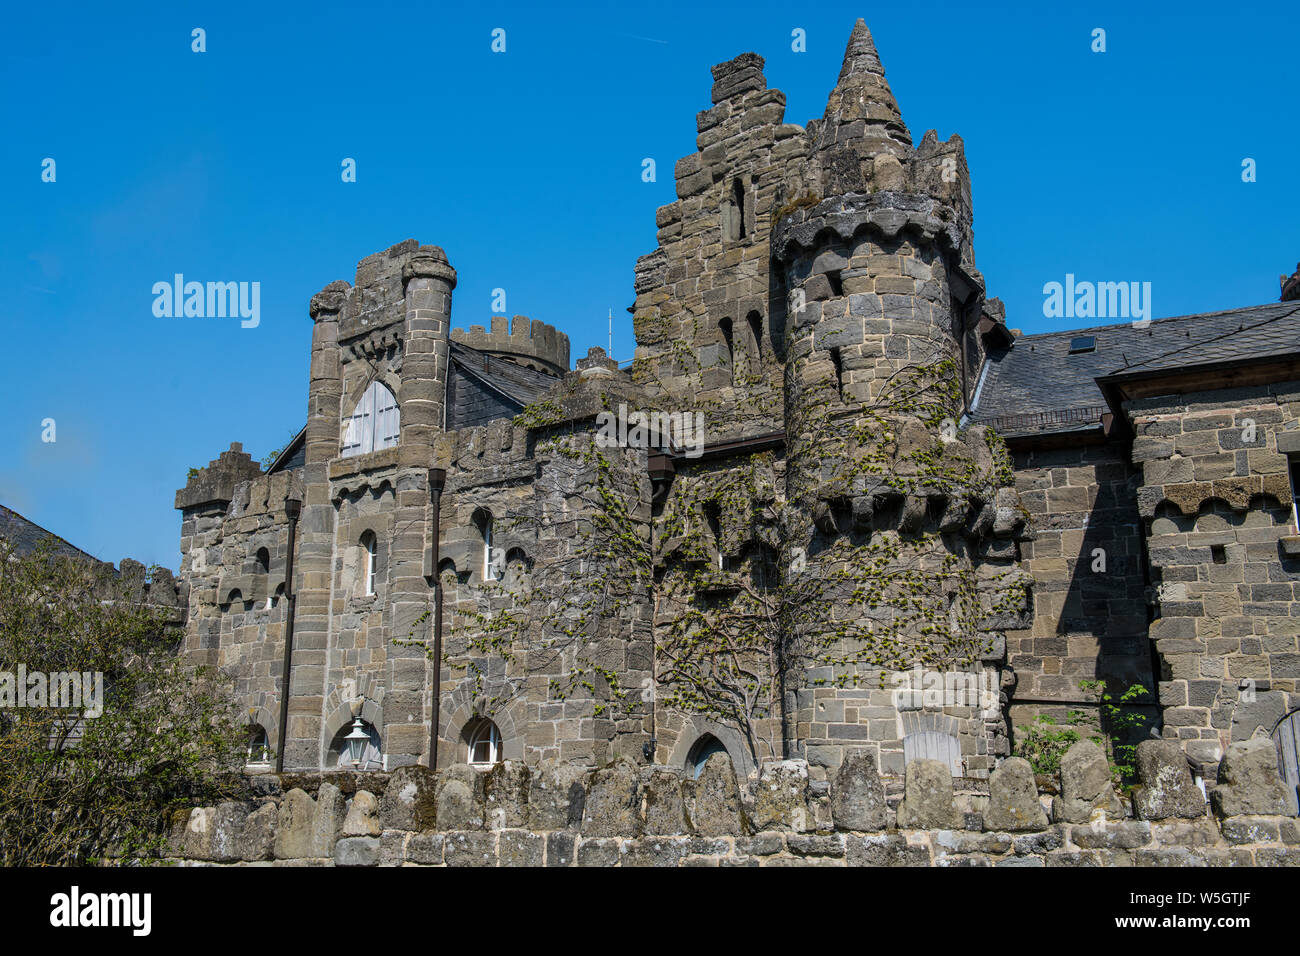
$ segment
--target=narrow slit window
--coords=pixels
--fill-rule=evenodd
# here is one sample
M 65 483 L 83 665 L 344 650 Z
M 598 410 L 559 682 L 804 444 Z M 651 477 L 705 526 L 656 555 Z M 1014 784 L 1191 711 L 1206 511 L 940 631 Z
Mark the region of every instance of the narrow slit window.
M 376 593 L 377 561 L 377 539 L 373 532 L 368 531 L 360 538 L 363 551 L 363 567 L 364 595 L 372 595 Z
M 840 401 L 844 401 L 843 367 L 841 354 L 839 348 L 831 348 L 829 352 L 834 369 L 837 391 Z
M 734 378 L 735 358 L 733 336 L 732 322 L 729 318 L 725 318 L 720 321 L 719 325 L 722 335 L 726 351 L 726 361 L 729 371 L 731 371 L 734 385 Z
M 733 181 L 722 201 L 721 210 L 721 222 L 723 238 L 728 241 L 740 241 L 746 237 L 747 229 L 745 221 L 745 192 L 743 180 L 737 176 Z
M 722 570 L 724 566 L 724 561 L 722 543 L 722 533 L 719 508 L 716 504 L 710 503 L 705 506 L 705 516 L 716 554 L 716 564 L 718 569 Z
M 746 235 L 744 184 L 740 178 L 735 178 L 732 185 L 732 200 L 736 209 L 736 217 L 737 239 L 744 239 Z
M 758 311 L 751 311 L 747 317 L 747 322 L 751 340 L 751 355 L 754 372 L 761 366 L 762 319 Z

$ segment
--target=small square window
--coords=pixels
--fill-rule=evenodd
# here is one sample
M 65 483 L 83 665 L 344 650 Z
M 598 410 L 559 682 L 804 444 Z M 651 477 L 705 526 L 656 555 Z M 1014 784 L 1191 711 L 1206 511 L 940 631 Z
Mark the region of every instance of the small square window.
M 1226 550 L 1224 545 L 1213 545 L 1211 548 L 1211 554 L 1213 563 L 1218 564 L 1226 564 Z
M 1069 347 L 1069 354 L 1089 352 L 1095 351 L 1096 347 L 1096 340 L 1095 336 L 1079 336 L 1071 339 Z

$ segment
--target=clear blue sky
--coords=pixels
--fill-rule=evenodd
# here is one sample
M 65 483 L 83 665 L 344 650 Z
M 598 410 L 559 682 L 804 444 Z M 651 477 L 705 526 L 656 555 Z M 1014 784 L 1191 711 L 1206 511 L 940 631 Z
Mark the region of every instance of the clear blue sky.
M 977 262 L 1014 328 L 1044 332 L 1042 284 L 1072 272 L 1082 279 L 1151 281 L 1155 317 L 1270 302 L 1300 256 L 1299 127 L 1296 122 L 1300 21 L 1294 1 L 1269 4 L 1104 4 L 730 4 L 496 5 L 454 10 L 432 3 L 310 3 L 295 14 L 261 2 L 14 6 L 7 10 L 2 71 L 0 177 L 4 344 L 0 454 L 0 501 L 99 557 L 178 566 L 179 514 L 171 505 L 189 467 L 203 465 L 236 440 L 257 459 L 292 435 L 306 419 L 310 296 L 333 279 L 353 279 L 356 261 L 408 237 L 443 246 L 460 275 L 452 316 L 457 327 L 487 320 L 493 287 L 507 289 L 507 311 L 551 322 L 570 334 L 575 357 L 606 340 L 606 310 L 614 309 L 617 357 L 630 358 L 633 262 L 655 246 L 654 209 L 674 199 L 673 163 L 695 149 L 695 113 L 709 106 L 711 65 L 752 49 L 765 57 L 768 82 L 788 94 L 787 122 L 821 116 L 855 18 L 865 16 L 915 141 L 929 128 L 964 137 L 974 185 Z M 192 279 L 261 282 L 261 326 L 242 330 L 237 319 L 155 319 L 151 286 L 180 272 Z M 191 53 L 191 28 L 207 30 L 207 53 Z M 341 182 L 342 158 L 357 159 L 358 182 Z M 642 158 L 657 160 L 658 182 L 641 182 Z M 1242 158 L 1257 160 L 1258 182 L 1241 182 Z M 1090 52 L 1093 28 L 1107 30 L 1107 53 Z M 490 52 L 494 27 L 506 29 L 507 53 Z M 56 159 L 57 182 L 40 182 L 43 158 Z M 41 442 L 42 419 L 56 419 L 57 442 Z M 807 53 L 791 52 L 794 28 L 806 30 Z

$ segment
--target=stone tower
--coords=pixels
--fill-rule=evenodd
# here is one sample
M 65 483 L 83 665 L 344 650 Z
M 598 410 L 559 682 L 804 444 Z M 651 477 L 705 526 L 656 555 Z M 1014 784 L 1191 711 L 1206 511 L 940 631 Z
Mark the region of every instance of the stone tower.
M 940 143 L 932 130 L 914 149 L 868 29 L 860 19 L 849 40 L 840 77 L 821 120 L 808 124 L 809 159 L 789 169 L 771 240 L 772 256 L 788 306 L 785 353 L 786 497 L 796 515 L 805 516 L 806 558 L 799 554 L 792 572 L 807 578 L 804 646 L 791 649 L 804 668 L 792 704 L 810 761 L 836 764 L 842 745 L 854 739 L 880 739 L 882 764 L 900 770 L 904 754 L 885 745 L 892 740 L 957 739 L 968 774 L 986 774 L 1008 743 L 998 699 L 1004 650 L 1000 630 L 1025 610 L 1024 581 L 1014 565 L 1022 519 L 1004 449 L 981 428 L 962 428 L 971 388 L 967 364 L 979 355 L 975 325 L 982 313 L 983 279 L 974 267 L 970 189 L 961 139 Z M 920 666 L 928 683 L 947 681 L 947 698 L 897 692 L 919 682 L 898 673 Z M 879 721 L 844 717 L 866 697 Z M 828 601 L 839 606 L 831 616 L 817 612 Z

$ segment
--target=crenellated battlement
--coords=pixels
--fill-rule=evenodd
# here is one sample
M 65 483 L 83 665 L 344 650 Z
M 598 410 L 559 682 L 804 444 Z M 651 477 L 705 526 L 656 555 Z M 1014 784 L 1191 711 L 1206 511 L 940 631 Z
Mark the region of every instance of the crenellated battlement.
M 490 332 L 483 325 L 471 325 L 468 331 L 461 329 L 451 329 L 451 340 L 483 352 L 509 358 L 534 369 L 561 375 L 569 371 L 569 339 L 566 334 L 539 320 L 530 320 L 525 316 L 517 315 L 510 320 L 503 316 L 492 316 Z

